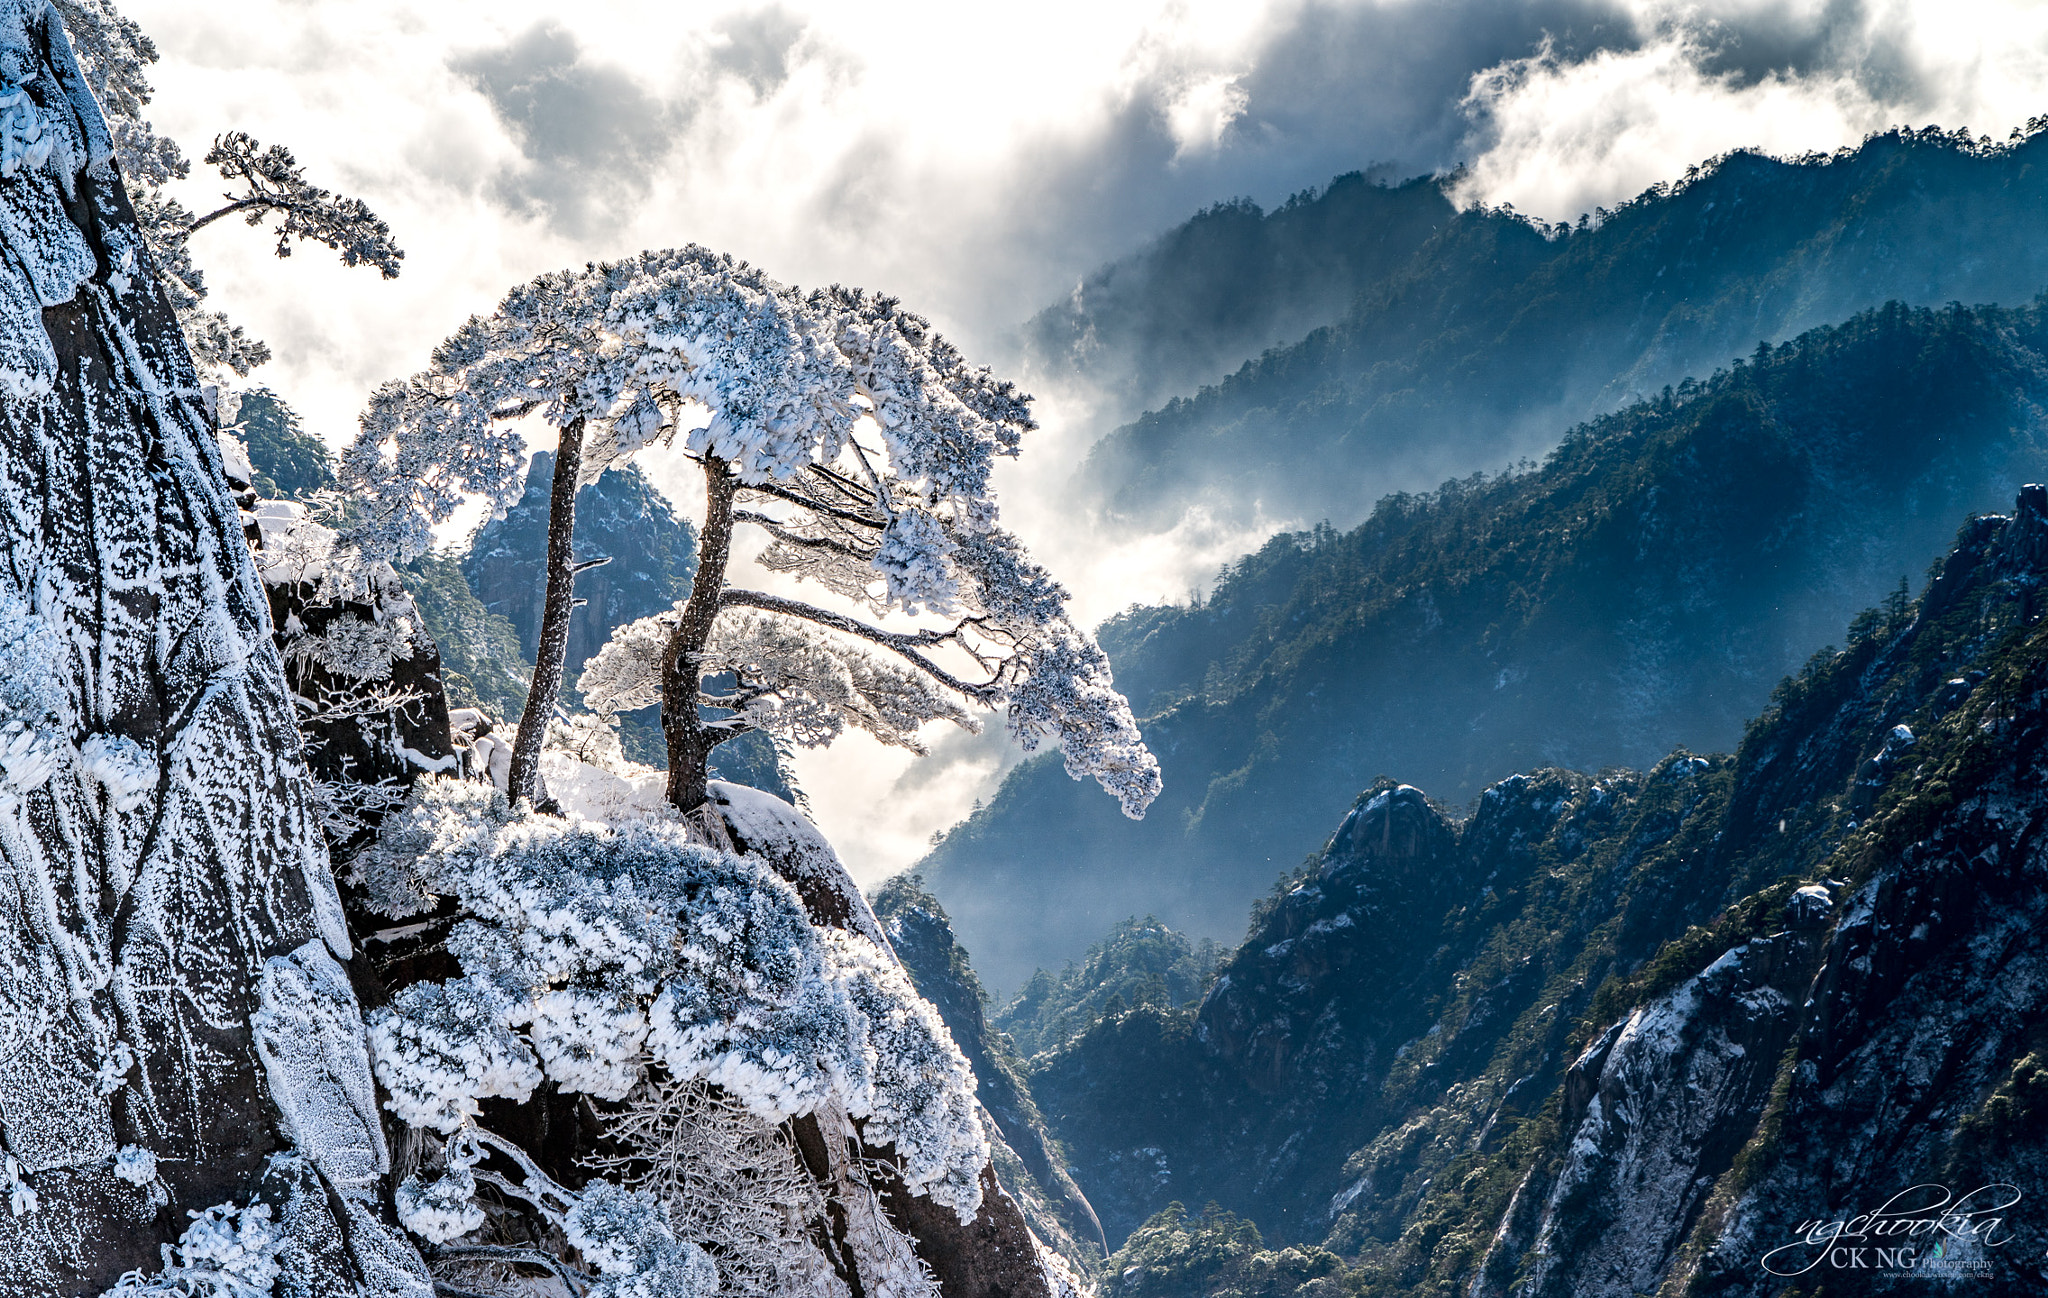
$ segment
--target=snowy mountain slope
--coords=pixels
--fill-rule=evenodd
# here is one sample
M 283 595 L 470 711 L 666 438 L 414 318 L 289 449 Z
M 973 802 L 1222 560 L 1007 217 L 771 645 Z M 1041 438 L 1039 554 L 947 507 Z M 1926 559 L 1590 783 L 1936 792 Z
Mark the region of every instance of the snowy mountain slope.
M 1752 356 L 1731 370 L 1576 430 L 1540 468 L 1452 484 L 1426 497 L 1390 497 L 1359 529 L 1281 537 L 1227 570 L 1199 605 L 1131 610 L 1105 624 L 1100 637 L 1164 767 L 1166 792 L 1144 822 L 1122 822 L 1041 761 L 1017 767 L 990 803 L 948 834 L 920 867 L 992 985 L 1014 990 L 1040 965 L 1055 968 L 1120 919 L 1150 913 L 1197 936 L 1236 937 L 1243 902 L 1315 849 L 1360 789 L 1384 773 L 1459 804 L 1519 768 L 1649 766 L 1678 745 L 1702 751 L 1733 746 L 1777 679 L 1945 549 L 1957 516 L 2005 505 L 2019 482 L 2048 473 L 2039 409 L 2048 391 L 2048 344 L 2040 309 L 1911 311 L 1893 306 Z
M 1958 1197 L 1982 1186 L 2037 1184 L 2048 1164 L 2048 1128 L 2039 1123 L 2041 1023 L 2048 1012 L 2048 867 L 2040 852 L 2048 713 L 2042 585 L 2048 578 L 2048 489 L 2026 487 L 2011 514 L 1970 519 L 1924 595 L 1858 619 L 1845 650 L 1821 654 L 1779 688 L 1732 758 L 1677 754 L 1646 774 L 1539 772 L 1496 784 L 1461 822 L 1411 788 L 1385 782 L 1367 791 L 1320 855 L 1265 902 L 1198 1010 L 1141 1007 L 1107 1017 L 1032 1064 L 1031 1087 L 1115 1239 L 1170 1201 L 1217 1201 L 1258 1225 L 1273 1247 L 1228 1247 L 1235 1220 L 1167 1214 L 1150 1222 L 1111 1263 L 1111 1292 L 1304 1294 L 1337 1264 L 1347 1292 L 1553 1294 L 1884 1292 L 1917 1282 L 1906 1270 L 1786 1272 L 1826 1252 L 1798 1242 L 1801 1222 L 1844 1219 L 1923 1182 Z M 1952 1234 L 1948 1258 L 2011 1293 L 2042 1283 L 2048 1226 L 2015 1209 L 1999 1235 Z

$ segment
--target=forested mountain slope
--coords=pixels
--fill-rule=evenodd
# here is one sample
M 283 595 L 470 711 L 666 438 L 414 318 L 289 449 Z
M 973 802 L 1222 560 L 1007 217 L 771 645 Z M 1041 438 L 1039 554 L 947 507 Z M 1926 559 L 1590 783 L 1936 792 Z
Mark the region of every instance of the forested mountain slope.
M 1244 198 L 1210 206 L 1140 251 L 1084 276 L 1067 300 L 1044 309 L 1023 327 L 1024 364 L 1033 382 L 1088 390 L 1117 421 L 1222 379 L 1251 358 L 1342 319 L 1358 295 L 1401 274 L 1438 229 L 1455 219 L 1456 210 L 1440 184 L 1427 176 L 1390 186 L 1361 173 L 1350 173 L 1319 191 L 1302 192 L 1268 214 Z
M 1790 161 L 1737 152 L 1572 231 L 1485 208 L 1453 213 L 1429 181 L 1386 190 L 1342 180 L 1322 199 L 1281 209 L 1251 231 L 1244 210 L 1204 213 L 1145 253 L 1086 280 L 1074 298 L 1035 319 L 1029 337 L 1056 356 L 1039 367 L 1122 394 L 1134 370 L 1159 376 L 1142 398 L 1169 401 L 1099 442 L 1076 484 L 1117 515 L 1150 527 L 1172 521 L 1194 502 L 1233 517 L 1327 518 L 1349 527 L 1385 492 L 1416 489 L 1548 449 L 1560 429 L 1724 364 L 1732 356 L 1895 299 L 1918 305 L 2029 302 L 2047 283 L 2048 140 L 2036 135 L 1996 147 L 1932 129 L 1877 135 L 1852 152 Z M 1262 356 L 1282 320 L 1307 321 L 1320 312 L 1331 323 Z M 1234 358 L 1259 357 L 1198 395 L 1190 382 Z M 1342 319 L 1326 310 L 1338 290 L 1356 294 Z
M 1942 551 L 1958 516 L 2010 502 L 2016 483 L 2048 475 L 2039 403 L 2048 395 L 2048 317 L 2041 308 L 1912 310 L 1894 305 L 1757 353 L 1732 369 L 1574 430 L 1540 468 L 1385 500 L 1360 528 L 1281 537 L 1227 571 L 1200 606 L 1129 610 L 1100 633 L 1164 769 L 1166 791 L 1143 822 L 1124 821 L 1041 758 L 1016 768 L 992 802 L 946 836 L 921 867 L 992 985 L 1013 990 L 1039 965 L 1057 966 L 1122 917 L 1148 913 L 1199 935 L 1235 936 L 1245 899 L 1311 852 L 1360 787 L 1386 773 L 1458 804 L 1517 769 L 1650 764 L 1678 745 L 1704 751 L 1732 746 L 1779 678 Z
M 1645 774 L 1542 771 L 1497 783 L 1462 821 L 1411 787 L 1382 781 L 1365 792 L 1321 853 L 1263 903 L 1198 1009 L 1150 1004 L 1107 1015 L 1032 1063 L 1032 1088 L 1115 1240 L 1174 1199 L 1242 1214 L 1163 1212 L 1106 1269 L 1111 1295 L 1608 1295 L 1880 1292 L 1926 1275 L 1870 1259 L 1855 1268 L 1797 1240 L 1800 1223 L 1870 1211 L 1908 1187 L 2036 1186 L 2048 1168 L 2040 1026 L 2048 1012 L 2048 768 L 2047 491 L 2033 486 L 2010 515 L 1972 518 L 1921 600 L 1875 611 L 1778 689 L 1732 758 L 1676 753 Z M 2016 1209 L 1998 1231 L 1944 1231 L 1946 1264 L 2015 1294 L 2043 1284 L 2048 1227 Z M 1932 1253 L 1925 1229 L 1915 1237 L 1859 1241 Z

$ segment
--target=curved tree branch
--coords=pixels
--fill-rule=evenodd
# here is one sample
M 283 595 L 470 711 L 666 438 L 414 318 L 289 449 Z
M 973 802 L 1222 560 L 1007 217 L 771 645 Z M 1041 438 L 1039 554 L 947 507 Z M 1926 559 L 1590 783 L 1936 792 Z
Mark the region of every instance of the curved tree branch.
M 194 232 L 227 215 L 254 208 L 268 208 L 276 205 L 273 200 L 265 196 L 258 195 L 244 198 L 230 203 L 205 216 L 193 220 L 187 227 L 187 232 Z
M 961 629 L 979 620 L 972 618 L 946 630 L 926 630 L 913 633 L 891 633 L 848 616 L 799 601 L 756 591 L 728 589 L 721 593 L 720 607 L 749 607 L 802 619 L 872 642 L 901 656 L 943 686 L 979 703 L 989 704 L 995 701 L 994 683 L 977 685 L 959 680 L 918 651 L 925 647 L 956 642 Z
M 789 530 L 779 521 L 770 517 L 745 511 L 735 511 L 734 518 L 735 523 L 748 523 L 762 528 L 779 542 L 807 549 L 827 550 L 845 557 L 865 562 L 872 557 L 871 553 L 863 553 L 828 537 L 807 537 Z
M 225 179 L 246 185 L 249 192 L 187 227 L 188 234 L 232 212 L 247 211 L 252 226 L 274 211 L 284 216 L 277 233 L 276 254 L 289 257 L 293 240 L 312 240 L 334 249 L 346 266 L 365 265 L 376 267 L 385 278 L 397 278 L 404 255 L 393 240 L 389 226 L 359 199 L 347 198 L 309 183 L 292 153 L 281 146 L 263 147 L 245 132 L 236 131 L 217 137 L 203 161 L 217 168 Z
M 812 511 L 832 516 L 879 531 L 886 530 L 887 520 L 874 518 L 852 510 L 843 509 L 810 499 L 789 490 L 770 483 L 756 484 L 742 484 L 739 489 L 780 499 Z

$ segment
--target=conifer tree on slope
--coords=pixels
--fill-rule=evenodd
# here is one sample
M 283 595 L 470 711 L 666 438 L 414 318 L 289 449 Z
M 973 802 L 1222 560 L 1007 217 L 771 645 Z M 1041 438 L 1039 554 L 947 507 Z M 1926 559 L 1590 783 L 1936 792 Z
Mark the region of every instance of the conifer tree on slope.
M 536 414 L 560 430 L 539 665 L 515 752 L 512 796 L 532 798 L 541 739 L 554 704 L 577 564 L 569 550 L 574 491 L 643 448 L 658 444 L 700 465 L 706 489 L 699 562 L 690 597 L 671 612 L 621 627 L 582 675 L 584 699 L 602 713 L 660 703 L 669 759 L 667 798 L 686 814 L 707 802 L 707 759 L 718 742 L 757 727 L 802 746 L 825 745 L 853 724 L 886 743 L 921 751 L 918 729 L 933 719 L 975 728 L 974 708 L 1004 707 L 1011 732 L 1028 749 L 1054 738 L 1073 777 L 1093 776 L 1136 818 L 1156 795 L 1160 777 L 1098 646 L 1068 618 L 1065 592 L 997 523 L 989 472 L 1032 429 L 1027 397 L 975 366 L 894 300 L 840 287 L 801 294 L 730 258 L 693 246 L 541 277 L 512 291 L 489 317 L 475 318 L 437 349 L 431 369 L 378 391 L 342 464 L 343 485 L 364 507 L 351 539 L 365 559 L 406 560 L 428 548 L 432 529 L 474 493 L 503 509 L 520 493 L 523 442 L 512 421 Z M 737 526 L 767 533 L 766 567 L 821 586 L 856 613 L 730 584 L 728 567 Z
M 976 726 L 972 707 L 1005 706 L 1011 730 L 1028 746 L 1056 738 L 1076 779 L 1091 774 L 1138 816 L 1157 792 L 1160 777 L 1097 646 L 1068 619 L 1065 593 L 997 524 L 988 473 L 1031 427 L 1025 397 L 967 364 L 921 320 L 886 299 L 840 289 L 801 295 L 732 260 L 692 246 L 535 279 L 436 349 L 431 369 L 376 393 L 339 475 L 358 512 L 346 540 L 362 564 L 414 556 L 471 493 L 504 508 L 522 491 L 523 441 L 513 421 L 537 415 L 561 430 L 551 512 L 546 601 L 537 666 L 508 781 L 515 809 L 533 800 L 542 735 L 554 708 L 578 562 L 570 551 L 575 491 L 636 452 L 657 444 L 701 466 L 707 503 L 692 594 L 671 612 L 624 626 L 583 672 L 584 697 L 603 711 L 661 703 L 669 759 L 667 799 L 719 844 L 733 824 L 710 805 L 706 760 L 718 741 L 760 727 L 801 744 L 827 744 L 850 724 L 912 750 L 927 720 Z M 836 1208 L 819 1218 L 849 1284 L 877 1262 L 858 1204 L 880 1202 L 947 1295 L 1041 1294 L 1050 1286 L 1020 1214 L 967 1146 L 959 1198 L 916 1187 L 914 1150 L 867 1118 L 852 1118 L 872 1152 L 851 1190 L 834 1119 L 822 1120 L 806 1100 L 771 1110 Z M 812 923 L 859 947 L 875 937 L 880 970 L 897 970 L 864 901 L 813 831 L 783 827 L 792 859 L 762 853 L 801 899 Z M 864 616 L 730 584 L 735 527 L 765 530 L 767 567 L 815 582 Z M 405 1032 L 440 1033 L 432 989 L 417 989 L 396 1018 L 378 1020 L 380 1077 L 402 1091 L 416 1067 Z M 434 852 L 415 853 L 404 825 L 377 852 L 396 854 L 388 874 L 437 897 L 463 884 L 415 874 Z M 667 1072 L 687 1079 L 706 1065 L 665 1055 Z M 472 977 L 507 976 L 478 950 Z M 811 1047 L 790 1045 L 763 1058 L 809 1059 Z M 760 1069 L 721 1067 L 709 1074 L 737 1082 Z M 891 611 L 920 619 L 898 631 L 881 622 Z M 482 832 L 455 816 L 452 842 Z

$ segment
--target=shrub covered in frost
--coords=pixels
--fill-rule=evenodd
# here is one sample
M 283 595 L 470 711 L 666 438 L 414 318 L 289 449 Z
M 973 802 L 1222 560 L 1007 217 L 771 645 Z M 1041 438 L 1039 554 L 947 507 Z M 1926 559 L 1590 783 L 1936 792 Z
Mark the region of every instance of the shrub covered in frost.
M 389 1108 L 410 1125 L 453 1134 L 472 1121 L 485 1097 L 525 1098 L 544 1076 L 562 1089 L 620 1101 L 654 1069 L 676 1082 L 714 1082 L 759 1120 L 773 1123 L 829 1105 L 869 1122 L 869 1139 L 894 1146 L 906 1184 L 971 1219 L 980 1202 L 979 1175 L 989 1153 L 976 1115 L 971 1072 L 943 1026 L 886 953 L 861 936 L 813 928 L 794 889 L 757 861 L 716 852 L 690 841 L 681 823 L 647 820 L 609 826 L 533 814 L 481 784 L 436 780 L 422 785 L 372 849 L 373 902 L 402 915 L 443 896 L 458 900 L 465 915 L 446 943 L 463 976 L 409 987 L 370 1017 L 373 1052 Z
M 802 1165 L 788 1130 L 757 1117 L 724 1090 L 704 1081 L 684 1083 L 656 1076 L 642 1085 L 607 1123 L 607 1135 L 620 1152 L 592 1158 L 592 1167 L 660 1200 L 676 1235 L 700 1244 L 712 1254 L 720 1271 L 720 1298 L 778 1298 L 791 1293 L 828 1292 L 821 1278 L 830 1265 L 814 1245 L 808 1227 L 825 1211 L 820 1186 Z
M 990 1154 L 979 1114 L 971 1070 L 934 1008 L 917 994 L 901 966 L 864 937 L 836 930 L 825 935 L 837 971 L 865 1025 L 875 1061 L 872 1108 L 867 1114 L 865 1134 L 869 1141 L 896 1146 L 903 1180 L 913 1189 L 971 1219 L 981 1199 L 979 1176 Z
M 132 1185 L 149 1186 L 157 1177 L 157 1159 L 153 1152 L 134 1145 L 125 1145 L 118 1150 L 114 1159 L 114 1171 L 116 1176 Z
M 598 1182 L 589 1187 L 567 1214 L 563 1227 L 569 1242 L 605 1278 L 588 1290 L 590 1298 L 694 1298 L 717 1291 L 716 1269 L 701 1247 L 677 1239 L 668 1224 L 661 1204 L 652 1195 Z
M 484 1224 L 486 1214 L 474 1202 L 477 1185 L 473 1170 L 457 1161 L 431 1182 L 423 1182 L 416 1176 L 407 1178 L 396 1190 L 395 1201 L 400 1222 L 410 1231 L 431 1242 L 442 1243 L 472 1232 Z
M 269 1298 L 281 1271 L 276 1256 L 285 1241 L 268 1204 L 258 1203 L 245 1207 L 228 1203 L 190 1214 L 195 1219 L 175 1247 L 165 1245 L 163 1270 L 148 1276 L 136 1271 L 125 1274 L 102 1298 Z
M 0 781 L 18 794 L 39 787 L 53 774 L 68 744 L 68 706 L 59 669 L 63 647 L 60 637 L 19 598 L 0 590 Z
M 478 1112 L 478 1100 L 498 1096 L 524 1101 L 542 1078 L 530 1047 L 508 1026 L 518 1011 L 512 999 L 486 979 L 466 978 L 442 983 L 419 983 L 406 988 L 372 1018 L 370 1032 L 379 1078 L 391 1094 L 385 1105 L 409 1125 L 450 1133 Z

